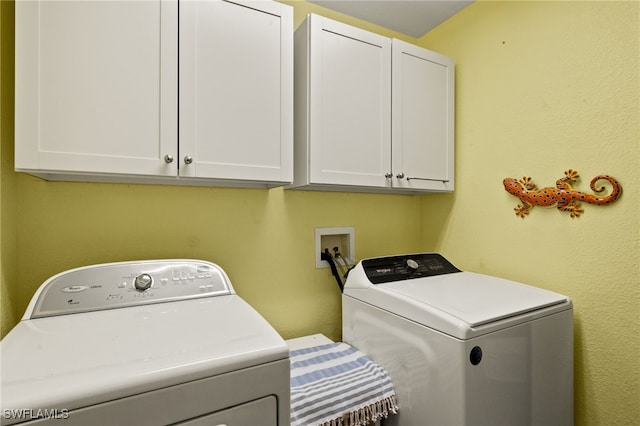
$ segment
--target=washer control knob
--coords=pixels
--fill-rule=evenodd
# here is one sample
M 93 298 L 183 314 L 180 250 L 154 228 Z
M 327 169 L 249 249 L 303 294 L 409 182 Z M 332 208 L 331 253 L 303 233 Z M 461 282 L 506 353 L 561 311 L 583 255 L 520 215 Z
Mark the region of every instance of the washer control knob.
M 406 266 L 407 266 L 410 272 L 415 272 L 419 267 L 419 263 L 412 259 L 408 259 L 406 262 Z
M 150 288 L 152 284 L 153 280 L 151 276 L 148 274 L 144 273 L 137 276 L 134 281 L 134 286 L 136 289 L 140 291 L 144 291 Z

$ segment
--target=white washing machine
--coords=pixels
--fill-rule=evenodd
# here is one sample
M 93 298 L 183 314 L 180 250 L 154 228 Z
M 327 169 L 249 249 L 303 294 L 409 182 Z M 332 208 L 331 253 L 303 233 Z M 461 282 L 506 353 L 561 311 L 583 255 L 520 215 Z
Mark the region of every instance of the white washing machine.
M 565 296 L 511 281 L 459 270 L 438 254 L 426 253 L 362 260 L 349 274 L 343 293 L 343 340 L 368 355 L 387 370 L 396 388 L 399 414 L 389 419 L 392 423 L 406 426 L 451 425 L 522 426 L 528 425 L 555 426 L 573 425 L 573 303 Z
M 35 294 L 22 320 L 0 343 L 2 425 L 51 423 L 69 425 L 219 425 L 288 425 L 290 408 L 289 351 L 284 341 L 266 320 L 236 294 L 225 272 L 215 264 L 196 260 L 159 260 L 105 264 L 80 268 L 59 274 L 46 281 Z

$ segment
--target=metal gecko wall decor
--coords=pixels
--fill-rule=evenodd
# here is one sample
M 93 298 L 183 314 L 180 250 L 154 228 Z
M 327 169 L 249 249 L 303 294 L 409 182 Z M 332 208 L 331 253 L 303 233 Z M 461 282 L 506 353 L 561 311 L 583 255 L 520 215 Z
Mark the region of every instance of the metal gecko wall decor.
M 605 180 L 612 185 L 612 192 L 606 196 L 601 196 L 590 194 L 575 190 L 570 185 L 580 177 L 577 171 L 570 169 L 564 172 L 565 176 L 557 180 L 555 187 L 547 187 L 539 189 L 532 181 L 530 177 L 523 177 L 519 180 L 514 178 L 505 178 L 503 182 L 505 190 L 518 198 L 522 203 L 514 208 L 515 214 L 522 218 L 526 217 L 533 206 L 550 207 L 556 207 L 562 211 L 569 212 L 571 218 L 579 217 L 584 212 L 579 202 L 597 205 L 606 205 L 614 202 L 620 197 L 622 190 L 620 183 L 613 177 L 606 175 L 598 175 L 591 180 L 590 187 L 596 194 L 605 191 L 605 186 L 595 187 L 596 181 Z

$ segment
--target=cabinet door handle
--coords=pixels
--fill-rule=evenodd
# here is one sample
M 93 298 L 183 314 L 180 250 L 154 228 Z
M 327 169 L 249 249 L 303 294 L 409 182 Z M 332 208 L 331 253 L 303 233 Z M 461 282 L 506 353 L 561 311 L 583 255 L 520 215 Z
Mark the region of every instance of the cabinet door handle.
M 185 156 L 184 159 L 184 163 L 187 164 L 187 165 L 192 163 L 193 162 L 193 158 L 190 156 Z
M 388 179 L 393 177 L 393 174 L 390 172 L 389 172 L 384 175 L 386 179 L 387 178 Z
M 164 156 L 164 159 L 165 163 L 169 164 L 173 162 L 174 160 L 174 159 L 173 155 L 169 154 L 168 154 Z
M 398 173 L 396 176 L 396 178 L 401 179 L 403 179 L 405 176 L 406 175 L 402 172 Z

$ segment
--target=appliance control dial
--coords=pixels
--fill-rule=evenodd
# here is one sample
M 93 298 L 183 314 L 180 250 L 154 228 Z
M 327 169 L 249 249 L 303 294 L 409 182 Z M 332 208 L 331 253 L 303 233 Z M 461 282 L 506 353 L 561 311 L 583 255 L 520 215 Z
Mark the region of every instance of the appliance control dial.
M 152 276 L 146 273 L 144 273 L 137 276 L 136 277 L 134 281 L 134 286 L 137 290 L 142 291 L 148 290 L 151 286 L 153 281 Z
M 407 266 L 410 272 L 412 272 L 416 271 L 419 267 L 419 266 L 418 262 L 412 259 L 408 259 L 406 262 L 406 266 Z

